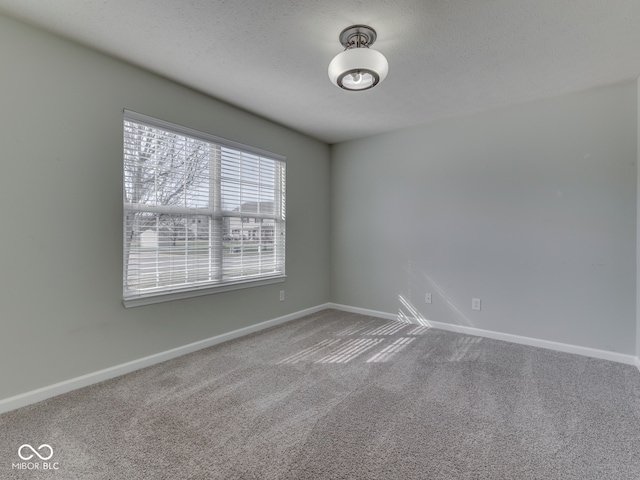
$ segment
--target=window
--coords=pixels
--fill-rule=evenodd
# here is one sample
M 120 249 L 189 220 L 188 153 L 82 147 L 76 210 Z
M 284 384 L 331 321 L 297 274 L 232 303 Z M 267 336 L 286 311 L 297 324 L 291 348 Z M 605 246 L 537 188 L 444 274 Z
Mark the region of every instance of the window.
M 127 307 L 257 285 L 285 280 L 285 157 L 125 110 L 124 115 L 124 169 L 123 182 L 124 216 L 123 301 Z

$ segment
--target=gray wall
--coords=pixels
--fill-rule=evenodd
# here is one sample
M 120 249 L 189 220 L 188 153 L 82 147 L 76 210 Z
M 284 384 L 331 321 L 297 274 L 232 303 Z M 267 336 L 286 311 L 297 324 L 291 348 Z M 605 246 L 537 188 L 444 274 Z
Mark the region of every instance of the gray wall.
M 637 319 L 636 332 L 636 356 L 639 357 L 638 360 L 640 362 L 640 195 L 638 195 L 637 202 L 637 238 L 636 236 L 637 245 L 636 266 L 637 264 L 636 273 L 637 277 L 636 282 L 637 289 L 636 302 Z M 637 119 L 636 127 L 637 139 L 637 150 L 638 160 L 640 163 L 640 78 L 637 82 L 638 90 Z M 640 169 L 638 169 L 638 192 L 640 192 Z
M 417 311 L 427 319 L 628 354 L 636 352 L 636 289 L 637 89 L 635 81 L 478 115 L 339 144 L 332 147 L 332 302 L 391 313 Z M 472 296 L 482 299 L 482 311 L 471 311 Z M 433 304 L 425 305 L 423 295 L 433 293 Z
M 329 193 L 330 169 L 329 146 L 120 62 L 9 19 L 0 16 L 0 146 L 0 203 L 2 207 L 0 243 L 0 399 L 4 398 L 294 312 L 329 302 Z M 287 156 L 287 283 L 125 310 L 121 303 L 122 267 L 122 110 L 126 108 Z M 286 302 L 279 302 L 278 290 L 286 290 Z

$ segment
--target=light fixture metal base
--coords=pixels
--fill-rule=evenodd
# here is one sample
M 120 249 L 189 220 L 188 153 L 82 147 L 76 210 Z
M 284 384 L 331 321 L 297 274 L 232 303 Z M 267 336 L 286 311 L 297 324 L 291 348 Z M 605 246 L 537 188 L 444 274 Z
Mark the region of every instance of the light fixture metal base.
M 339 38 L 340 43 L 346 48 L 358 47 L 368 47 L 374 44 L 377 38 L 377 34 L 374 29 L 366 25 L 353 25 L 346 28 L 340 33 Z

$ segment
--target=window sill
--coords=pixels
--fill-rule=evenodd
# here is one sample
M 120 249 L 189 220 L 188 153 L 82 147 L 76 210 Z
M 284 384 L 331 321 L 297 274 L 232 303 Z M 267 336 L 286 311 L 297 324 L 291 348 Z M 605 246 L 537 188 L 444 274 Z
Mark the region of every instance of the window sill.
M 235 290 L 255 287 L 284 282 L 286 279 L 286 275 L 272 277 L 255 280 L 248 280 L 202 288 L 177 291 L 125 298 L 123 300 L 124 307 L 128 308 L 153 304 L 183 299 L 225 292 Z

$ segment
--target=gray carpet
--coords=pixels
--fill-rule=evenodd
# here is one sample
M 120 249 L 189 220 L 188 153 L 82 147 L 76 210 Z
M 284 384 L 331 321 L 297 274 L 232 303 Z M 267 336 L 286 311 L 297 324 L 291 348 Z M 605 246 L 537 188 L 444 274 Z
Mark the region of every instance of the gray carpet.
M 326 311 L 8 413 L 0 416 L 0 478 L 115 479 L 543 479 L 640 479 L 640 374 L 636 367 L 336 311 Z M 22 470 L 12 467 L 19 461 L 17 450 L 23 444 L 52 446 L 56 470 Z M 34 455 L 31 463 L 46 463 Z M 47 457 L 46 446 L 37 452 Z

